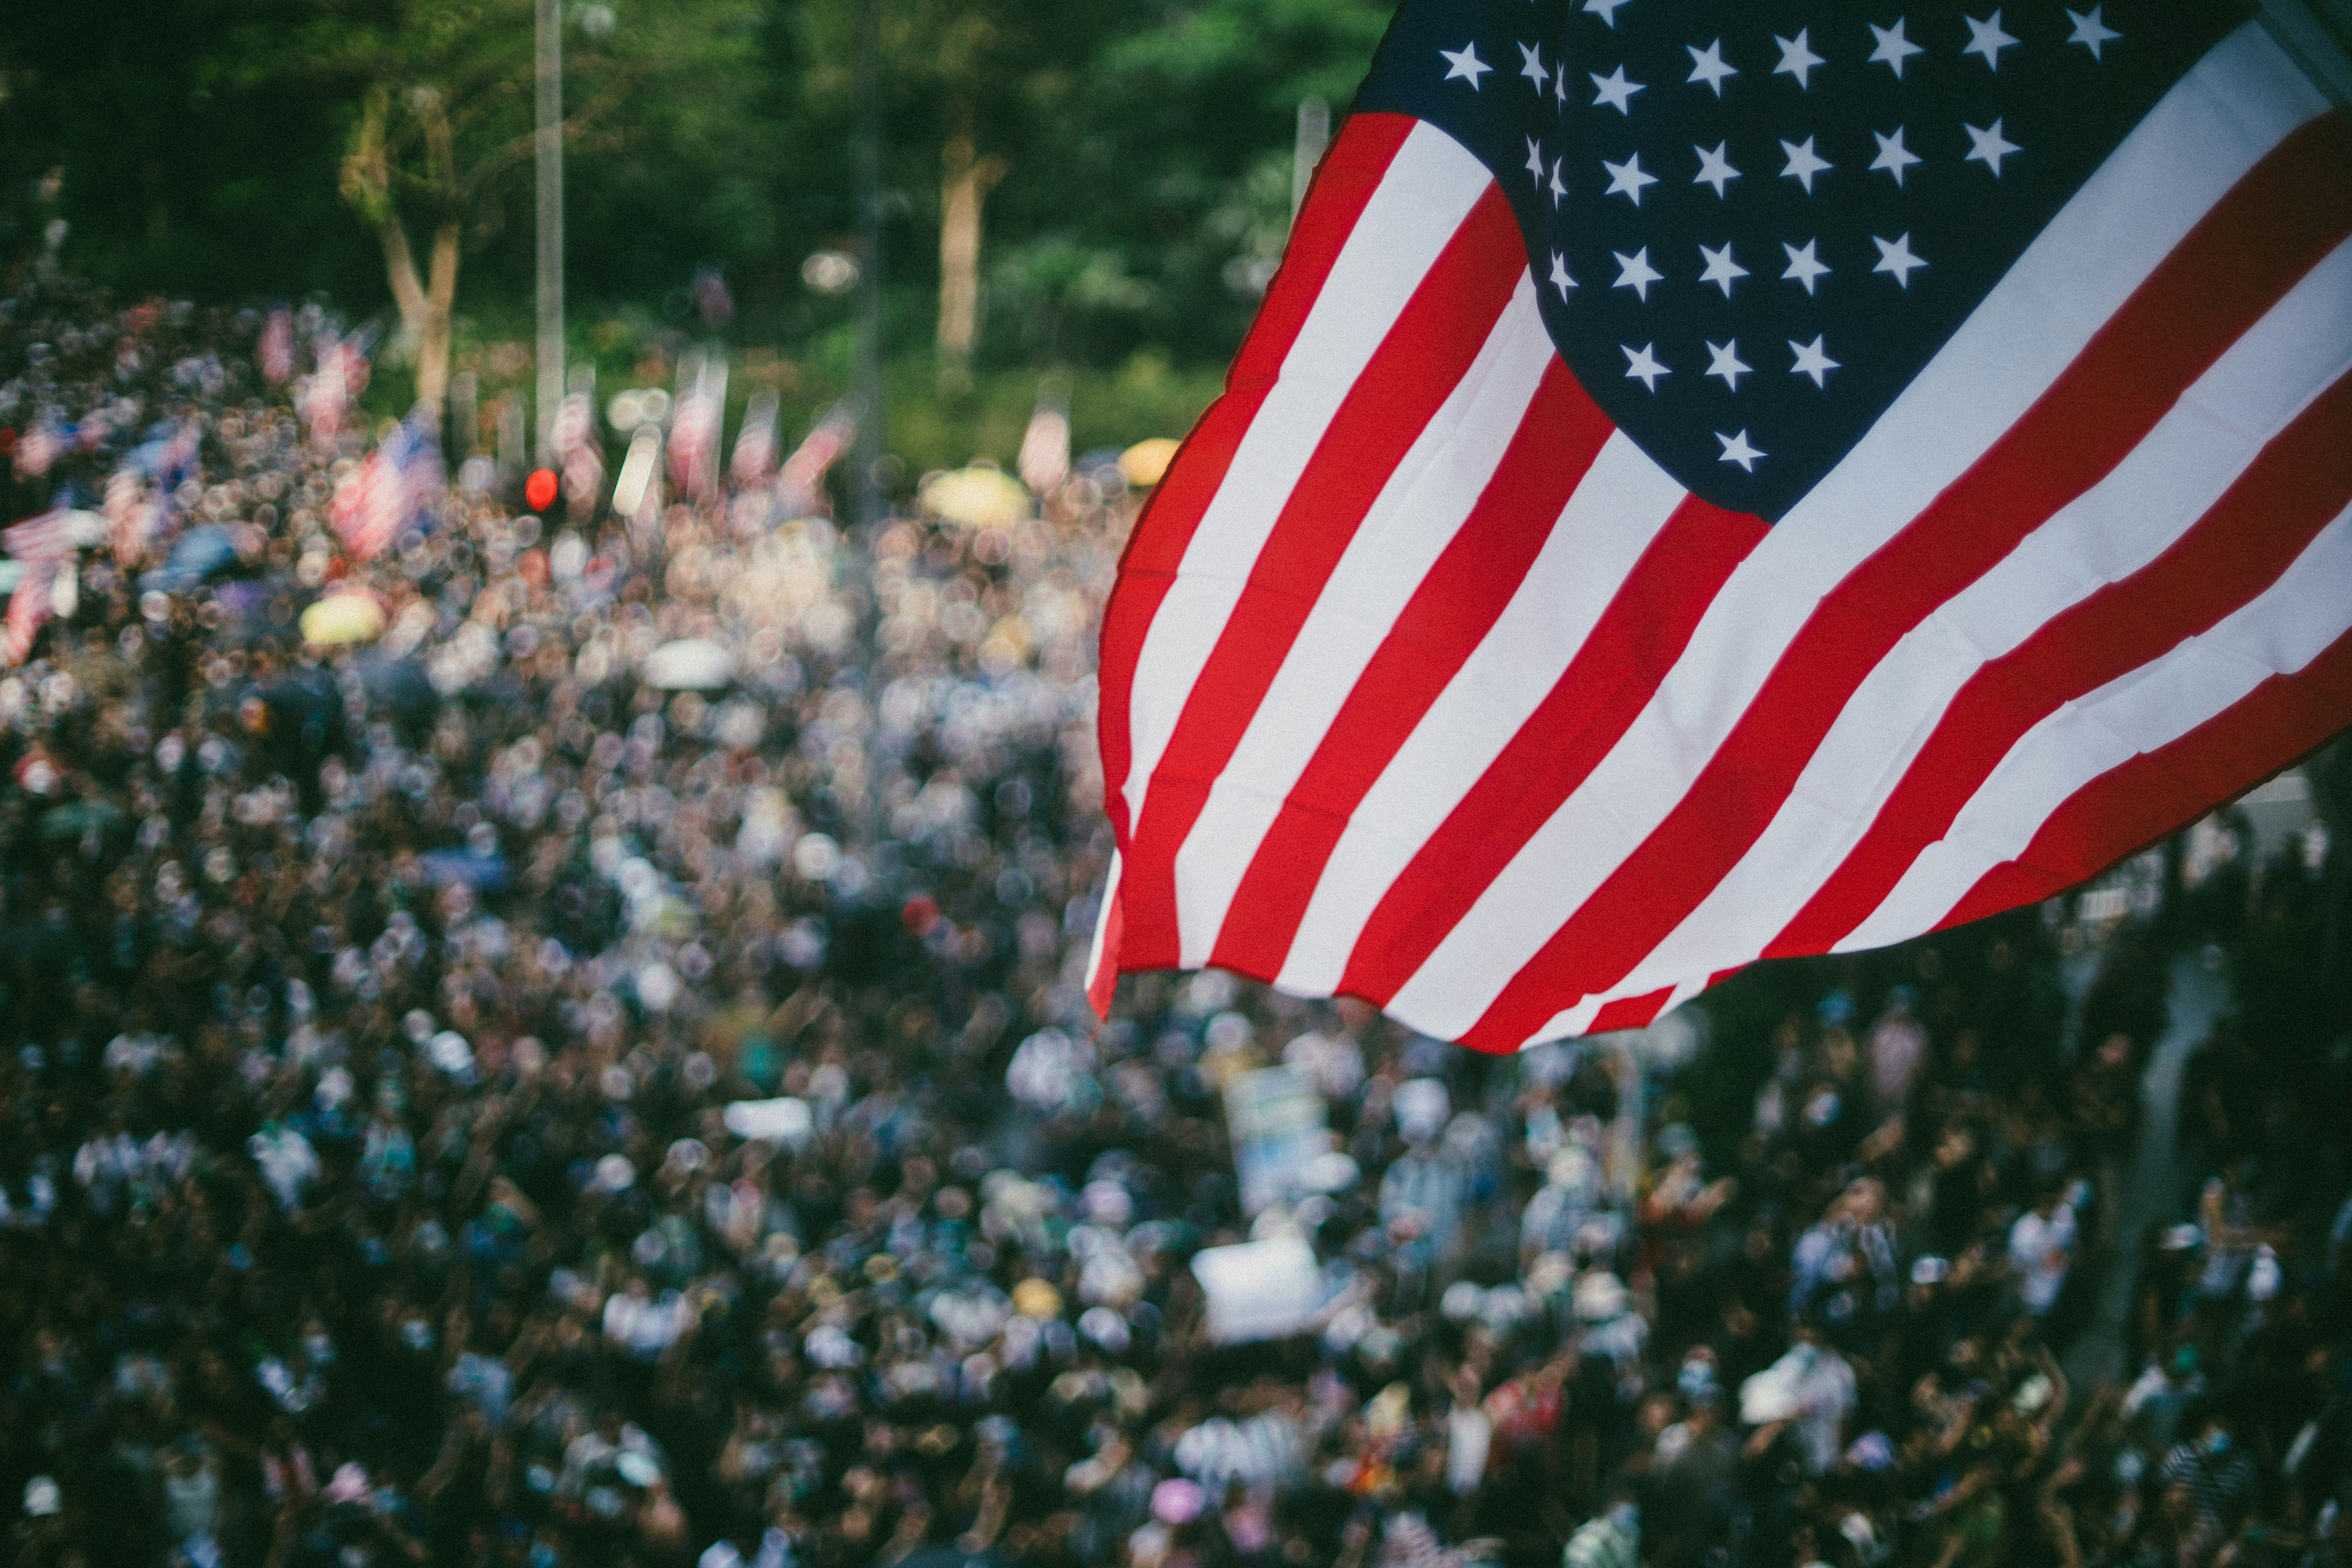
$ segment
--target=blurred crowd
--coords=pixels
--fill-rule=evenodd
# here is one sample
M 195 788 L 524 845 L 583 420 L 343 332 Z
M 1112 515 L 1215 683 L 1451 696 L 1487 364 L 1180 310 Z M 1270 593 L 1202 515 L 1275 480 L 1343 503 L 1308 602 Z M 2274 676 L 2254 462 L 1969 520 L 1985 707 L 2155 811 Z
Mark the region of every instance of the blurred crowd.
M 1080 987 L 1108 844 L 1091 733 L 1093 627 L 1139 500 L 1115 465 L 1082 459 L 1024 506 L 974 522 L 914 501 L 867 531 L 784 503 L 764 470 L 616 518 L 591 493 L 526 513 L 519 477 L 478 463 L 359 561 L 332 519 L 372 441 L 318 379 L 357 380 L 333 319 L 110 303 L 55 281 L 0 301 L 0 442 L 11 449 L 7 518 L 56 518 L 47 595 L 0 689 L 0 1508 L 22 1564 L 803 1568 L 1021 1564 L 1856 1568 L 2352 1563 L 2348 1063 L 2224 1028 L 2191 1060 L 2146 1240 L 2119 1222 L 2151 1137 L 2141 1082 L 2164 1027 L 2168 956 L 2119 939 L 2066 1048 L 2056 940 L 2034 910 L 1785 984 L 1750 1021 L 1486 1058 L 1213 973 L 1131 981 L 1103 1027 Z M 1192 1264 L 1204 1248 L 1290 1237 L 1312 1249 L 1317 1306 L 1282 1338 L 1234 1343 Z M 1225 1094 L 1240 1075 L 1282 1066 L 1321 1100 L 1328 1146 L 1262 1194 L 1238 1181 Z M 299 629 L 320 598 L 366 596 L 382 623 L 327 647 Z M 2325 848 L 2263 870 L 2272 900 L 2327 874 Z

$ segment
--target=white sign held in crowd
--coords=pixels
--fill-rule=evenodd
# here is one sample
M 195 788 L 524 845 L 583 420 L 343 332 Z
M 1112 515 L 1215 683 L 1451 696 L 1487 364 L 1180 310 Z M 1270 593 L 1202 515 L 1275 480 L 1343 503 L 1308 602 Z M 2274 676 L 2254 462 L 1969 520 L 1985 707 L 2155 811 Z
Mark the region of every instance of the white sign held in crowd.
M 1224 1092 L 1229 1128 L 1244 1213 L 1255 1215 L 1283 1197 L 1295 1186 L 1306 1165 L 1331 1149 L 1325 1102 L 1307 1074 L 1288 1066 L 1238 1072 L 1227 1080 Z
M 775 1142 L 796 1148 L 806 1140 L 813 1129 L 813 1115 L 806 1102 L 796 1098 L 782 1097 L 765 1100 L 735 1101 L 725 1106 L 722 1118 L 729 1131 L 745 1139 Z
M 1232 1344 L 1285 1337 L 1307 1328 L 1320 1303 L 1320 1280 L 1312 1249 L 1297 1236 L 1283 1236 L 1265 1240 L 1202 1249 L 1191 1263 L 1206 1300 L 1206 1332 L 1214 1343 Z

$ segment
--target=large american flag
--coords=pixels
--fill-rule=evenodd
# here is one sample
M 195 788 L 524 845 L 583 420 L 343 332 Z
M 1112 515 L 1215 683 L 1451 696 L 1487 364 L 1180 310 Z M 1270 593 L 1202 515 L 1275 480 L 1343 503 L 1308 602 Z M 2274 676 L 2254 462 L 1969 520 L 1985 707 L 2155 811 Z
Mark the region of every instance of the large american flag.
M 2235 8 L 2182 0 L 1983 5 L 1685 0 L 1409 0 L 1308 195 L 1284 263 L 1227 382 L 1142 515 L 1105 617 L 1099 718 L 1106 794 L 1118 847 L 1088 976 L 1098 1006 L 1121 971 L 1219 964 L 1304 995 L 1358 994 L 1417 1029 L 1487 1049 L 1639 1024 L 1758 957 L 1868 948 L 2044 897 L 2115 861 L 2317 746 L 2352 720 L 2352 134 L 2275 42 Z

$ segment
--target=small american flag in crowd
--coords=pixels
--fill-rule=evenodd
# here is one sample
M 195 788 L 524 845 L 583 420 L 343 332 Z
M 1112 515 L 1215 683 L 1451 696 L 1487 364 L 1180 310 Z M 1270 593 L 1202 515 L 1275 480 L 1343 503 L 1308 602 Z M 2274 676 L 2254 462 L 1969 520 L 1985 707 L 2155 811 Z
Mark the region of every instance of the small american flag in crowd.
M 366 340 L 358 337 L 340 338 L 326 336 L 318 341 L 316 368 L 300 391 L 299 405 L 315 444 L 329 445 L 341 433 L 350 405 L 365 389 L 370 372 Z
M 266 382 L 272 386 L 282 385 L 291 378 L 295 364 L 295 346 L 291 313 L 283 307 L 271 310 L 266 320 L 257 343 L 257 359 Z
M 667 451 L 672 483 L 679 492 L 705 500 L 716 496 L 728 374 L 725 360 L 714 354 L 698 360 L 690 356 L 682 363 L 678 391 L 670 423 Z
M 787 510 L 798 513 L 811 510 L 825 471 L 846 451 L 856 437 L 858 419 L 846 404 L 836 404 L 820 419 L 780 468 L 778 491 Z
M 174 424 L 160 423 L 145 441 L 130 455 L 132 461 L 168 495 L 187 480 L 201 479 L 200 460 L 203 426 L 192 417 Z
M 17 475 L 30 478 L 44 474 L 67 449 L 68 441 L 52 419 L 42 417 L 35 420 L 23 431 L 13 452 L 12 460 Z
M 779 400 L 774 393 L 763 393 L 754 395 L 747 405 L 729 468 L 730 481 L 739 488 L 752 488 L 765 483 L 774 472 L 778 458 L 777 428 Z
M 1410 0 L 1314 184 L 1279 273 L 1232 374 L 1141 518 L 1105 618 L 1099 734 L 1118 848 L 1090 975 L 1098 1005 L 1119 971 L 1220 964 L 1305 995 L 1358 994 L 1423 1032 L 1490 1049 L 1639 1024 L 1757 957 L 1866 949 L 2048 896 L 2162 836 L 2326 741 L 2352 712 L 2352 132 L 2265 30 L 2203 0 L 1710 4 L 1710 0 Z
M 20 664 L 27 658 L 40 628 L 52 615 L 59 565 L 73 561 L 79 543 L 79 519 L 62 505 L 20 521 L 0 532 L 0 547 L 21 565 L 18 582 L 10 597 L 0 649 L 9 666 Z
M 593 507 L 602 492 L 605 470 L 593 399 L 587 393 L 573 393 L 562 399 L 550 436 L 561 472 L 565 495 L 576 504 Z
M 677 400 L 667 447 L 672 484 L 682 493 L 699 496 L 705 493 L 714 468 L 719 436 L 719 409 L 715 401 L 698 391 L 690 391 Z
M 1061 485 L 1070 472 L 1071 427 L 1066 401 L 1058 395 L 1041 395 L 1034 409 L 1016 460 L 1016 468 L 1024 485 L 1037 495 L 1045 496 Z
M 162 508 L 150 497 L 147 483 L 137 468 L 124 468 L 110 475 L 104 489 L 100 511 L 107 523 L 111 549 L 118 563 L 127 568 L 138 563 L 157 534 Z
M 330 521 L 348 553 L 363 562 L 381 552 L 416 521 L 422 510 L 438 499 L 446 484 L 437 437 L 431 417 L 420 413 L 400 422 L 343 482 L 330 503 Z

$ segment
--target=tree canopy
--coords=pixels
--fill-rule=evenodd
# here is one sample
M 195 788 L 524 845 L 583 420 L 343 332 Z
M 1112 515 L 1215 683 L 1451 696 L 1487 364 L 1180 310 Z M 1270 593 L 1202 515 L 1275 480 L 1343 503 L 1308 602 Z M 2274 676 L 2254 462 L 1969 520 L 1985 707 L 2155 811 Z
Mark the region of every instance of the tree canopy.
M 31 256 L 62 218 L 64 266 L 121 288 L 228 300 L 325 291 L 351 311 L 394 313 L 383 214 L 399 212 L 423 281 L 431 237 L 450 227 L 466 259 L 454 306 L 459 317 L 519 323 L 528 315 L 531 276 L 530 0 L 128 0 L 96 12 L 25 9 L 0 35 L 0 266 Z M 1115 367 L 1142 355 L 1182 367 L 1221 364 L 1245 327 L 1264 270 L 1239 264 L 1277 252 L 1288 215 L 1290 141 L 1297 103 L 1311 94 L 1344 108 L 1387 21 L 1383 0 L 880 0 L 888 302 L 895 348 L 929 350 L 939 273 L 943 153 L 959 138 L 991 163 L 978 364 Z M 681 320 L 698 268 L 719 268 L 736 306 L 730 336 L 813 355 L 847 331 L 849 305 L 803 285 L 801 264 L 814 250 L 851 245 L 856 0 L 609 0 L 566 5 L 567 283 L 575 321 L 627 310 Z

